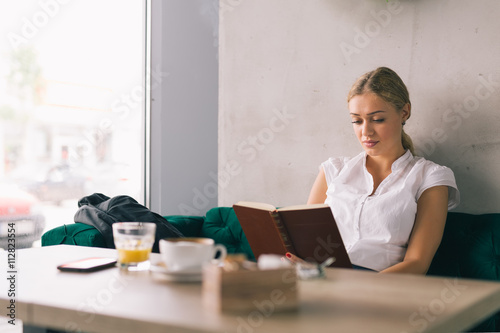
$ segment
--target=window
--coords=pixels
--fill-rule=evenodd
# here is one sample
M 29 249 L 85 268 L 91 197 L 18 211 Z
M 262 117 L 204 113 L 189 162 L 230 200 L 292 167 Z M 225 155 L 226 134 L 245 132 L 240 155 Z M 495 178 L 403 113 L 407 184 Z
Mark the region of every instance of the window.
M 146 90 L 144 85 L 146 73 L 146 5 L 144 0 L 71 0 L 30 0 L 16 1 L 0 0 L 0 107 L 0 222 L 17 220 L 18 246 L 39 245 L 39 238 L 42 233 L 59 225 L 72 223 L 79 198 L 97 192 L 110 196 L 127 194 L 143 204 L 145 199 L 145 155 Z M 4 237 L 4 227 L 0 231 Z

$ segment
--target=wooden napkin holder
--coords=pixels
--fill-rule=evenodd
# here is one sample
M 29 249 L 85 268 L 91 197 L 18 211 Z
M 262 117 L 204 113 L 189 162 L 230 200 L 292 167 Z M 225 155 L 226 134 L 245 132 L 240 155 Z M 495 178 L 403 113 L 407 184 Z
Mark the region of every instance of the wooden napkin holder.
M 204 306 L 217 310 L 217 311 L 239 313 L 253 311 L 257 310 L 262 312 L 271 313 L 296 310 L 298 306 L 297 287 L 297 277 L 295 267 L 260 270 L 258 269 L 251 270 L 247 269 L 240 269 L 232 271 L 228 271 L 216 265 L 209 265 L 204 267 L 203 274 L 202 291 Z

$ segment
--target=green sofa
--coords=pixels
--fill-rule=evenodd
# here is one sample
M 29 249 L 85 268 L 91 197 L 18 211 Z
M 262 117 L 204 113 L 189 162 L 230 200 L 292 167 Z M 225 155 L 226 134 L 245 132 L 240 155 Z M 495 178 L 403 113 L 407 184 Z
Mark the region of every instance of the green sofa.
M 254 260 L 255 258 L 236 216 L 232 208 L 228 207 L 218 207 L 208 211 L 204 217 L 196 216 L 171 215 L 164 217 L 186 237 L 206 237 L 214 239 L 216 243 L 224 244 L 227 249 L 228 253 L 245 253 L 249 259 Z M 73 223 L 58 227 L 48 231 L 42 235 L 41 242 L 42 246 L 46 246 L 63 244 L 96 247 L 107 247 L 103 237 L 97 229 L 92 226 L 81 223 Z
M 500 214 L 490 214 L 476 215 L 461 213 L 449 212 L 442 241 L 429 270 L 427 275 L 500 281 Z M 204 217 L 175 215 L 164 217 L 170 222 L 185 236 L 208 237 L 226 246 L 229 253 L 245 253 L 249 259 L 255 259 L 250 247 L 232 207 L 217 207 L 208 211 Z M 80 223 L 72 223 L 48 231 L 42 237 L 42 246 L 62 244 L 98 247 L 106 247 L 102 235 L 94 227 Z M 490 332 L 500 332 L 500 312 L 476 327 L 471 331 Z

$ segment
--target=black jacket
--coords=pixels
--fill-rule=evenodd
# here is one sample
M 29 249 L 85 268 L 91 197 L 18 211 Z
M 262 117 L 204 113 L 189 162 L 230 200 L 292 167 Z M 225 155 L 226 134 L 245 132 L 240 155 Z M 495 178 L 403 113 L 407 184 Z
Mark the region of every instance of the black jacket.
M 164 218 L 160 215 L 151 211 L 146 207 L 140 204 L 134 199 L 125 195 L 118 196 L 110 198 L 100 193 L 93 193 L 95 194 L 80 199 L 78 203 L 79 208 L 74 217 L 74 221 L 94 226 L 104 237 L 107 247 L 111 248 L 115 248 L 113 239 L 112 224 L 116 222 L 154 222 L 156 226 L 155 242 L 152 251 L 159 254 L 159 240 L 163 238 L 172 238 L 183 237 L 182 233 L 179 231 Z

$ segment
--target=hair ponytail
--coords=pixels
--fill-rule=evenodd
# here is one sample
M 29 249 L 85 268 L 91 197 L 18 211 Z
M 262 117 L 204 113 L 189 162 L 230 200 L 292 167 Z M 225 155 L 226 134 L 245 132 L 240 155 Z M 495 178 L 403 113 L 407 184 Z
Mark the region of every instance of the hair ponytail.
M 402 143 L 403 147 L 405 150 L 409 150 L 414 156 L 416 155 L 415 152 L 414 146 L 412 140 L 408 134 L 402 128 Z

